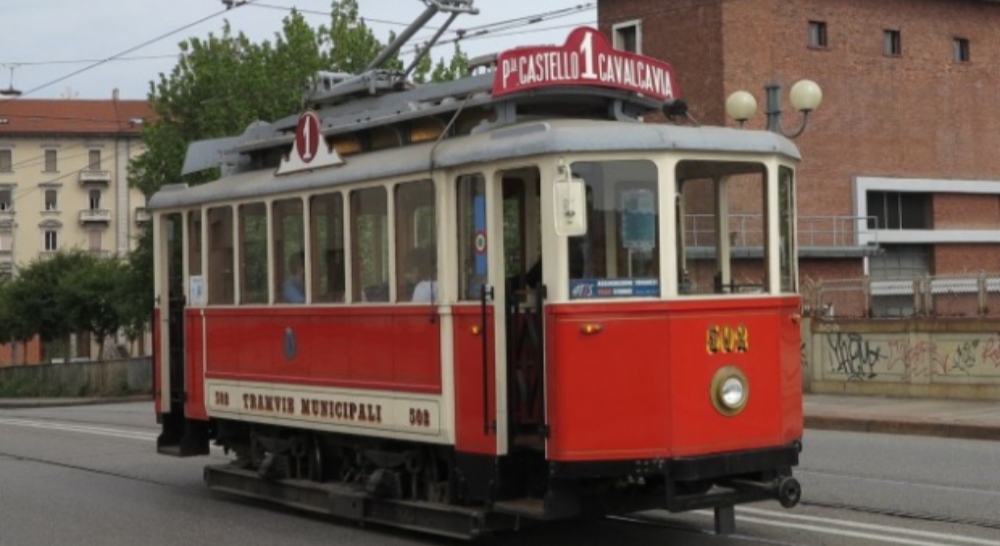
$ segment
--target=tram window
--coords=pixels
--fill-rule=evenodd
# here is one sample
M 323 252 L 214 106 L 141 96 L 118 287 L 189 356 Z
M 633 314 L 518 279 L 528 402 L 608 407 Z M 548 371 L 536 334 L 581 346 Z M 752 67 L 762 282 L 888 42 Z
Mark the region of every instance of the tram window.
M 239 206 L 240 232 L 240 272 L 241 287 L 240 304 L 259 304 L 268 302 L 267 265 L 267 212 L 266 207 L 262 202 Z
M 644 160 L 577 162 L 571 166 L 573 174 L 584 179 L 587 189 L 588 231 L 586 235 L 568 238 L 568 260 L 571 298 L 628 297 L 658 296 L 660 292 L 659 255 L 659 201 L 658 173 L 654 163 Z
M 352 252 L 351 256 L 352 268 L 353 300 L 357 302 L 389 302 L 389 248 L 386 188 L 380 187 L 354 191 L 350 193 L 352 229 Z
M 487 283 L 488 275 L 487 245 L 485 179 L 482 174 L 463 175 L 457 179 L 458 248 L 459 286 L 459 298 L 463 300 L 478 300 L 481 296 L 482 286 Z
M 277 301 L 283 303 L 305 303 L 304 237 L 303 200 L 295 198 L 275 201 L 272 206 L 272 239 L 274 257 L 273 264 L 274 288 Z
M 312 255 L 312 296 L 314 302 L 343 302 L 345 294 L 345 271 L 343 198 L 339 192 L 314 196 L 310 201 L 310 216 L 311 232 L 310 247 Z
M 202 275 L 201 245 L 202 229 L 201 211 L 193 211 L 188 214 L 188 272 L 189 276 L 198 276 Z
M 794 174 L 791 168 L 783 166 L 779 170 L 779 228 L 780 244 L 778 248 L 781 279 L 781 291 L 788 293 L 797 293 L 795 237 L 796 233 L 794 211 L 795 196 L 794 191 Z
M 763 165 L 750 163 L 695 161 L 682 161 L 677 166 L 678 192 L 678 272 L 680 294 L 760 293 L 767 290 L 766 202 L 766 170 Z
M 232 209 L 228 207 L 210 208 L 207 213 L 209 254 L 208 271 L 208 295 L 210 304 L 234 304 L 234 273 L 233 216 Z
M 434 302 L 437 298 L 436 267 L 437 263 L 435 194 L 433 182 L 429 180 L 399 184 L 395 190 L 395 217 L 396 287 L 397 301 Z

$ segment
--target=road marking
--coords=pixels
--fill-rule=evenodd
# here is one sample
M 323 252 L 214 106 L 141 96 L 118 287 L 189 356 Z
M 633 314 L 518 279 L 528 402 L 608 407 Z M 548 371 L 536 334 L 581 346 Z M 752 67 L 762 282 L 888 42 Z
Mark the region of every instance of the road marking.
M 992 540 L 958 536 L 933 532 L 908 529 L 875 524 L 841 520 L 830 518 L 759 509 L 748 507 L 738 507 L 737 511 L 741 513 L 747 513 L 759 515 L 830 524 L 861 529 L 889 532 L 926 538 L 934 538 L 958 542 L 988 546 L 1000 546 L 1000 542 Z
M 737 507 L 736 520 L 745 522 L 790 529 L 796 529 L 818 533 L 912 546 L 942 546 L 942 544 L 973 544 L 987 546 L 1000 546 L 1000 542 L 970 537 L 962 537 L 948 534 L 920 531 L 894 527 L 793 514 L 742 507 Z M 914 538 L 898 537 L 872 533 L 786 521 L 778 521 L 742 515 L 744 512 L 790 519 L 820 522 L 835 526 L 855 528 L 932 539 L 933 541 L 918 540 Z M 714 512 L 705 510 L 698 510 L 691 513 L 714 518 Z
M 8 419 L 0 418 L 0 425 L 4 425 L 61 431 L 64 432 L 72 432 L 129 439 L 151 441 L 155 441 L 158 434 L 107 428 L 81 425 L 61 424 L 49 422 L 34 421 L 19 419 Z
M 1000 493 L 982 489 L 970 487 L 962 487 L 922 483 L 917 483 L 881 478 L 870 478 L 818 471 L 809 471 L 797 470 L 796 475 L 812 475 L 829 478 L 842 479 L 885 484 L 900 486 L 935 489 L 952 492 L 971 493 L 979 495 L 994 496 L 1000 496 Z

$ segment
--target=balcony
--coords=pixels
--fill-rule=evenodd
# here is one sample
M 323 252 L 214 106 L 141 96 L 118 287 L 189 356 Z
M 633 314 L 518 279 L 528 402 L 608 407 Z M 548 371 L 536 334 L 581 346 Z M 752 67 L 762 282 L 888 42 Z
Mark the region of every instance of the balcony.
M 146 208 L 142 207 L 138 207 L 135 209 L 134 220 L 136 224 L 143 224 L 148 223 L 151 219 L 151 214 Z
M 96 224 L 101 224 L 108 225 L 111 221 L 111 211 L 104 209 L 88 209 L 80 211 L 79 221 L 81 225 Z
M 111 171 L 84 169 L 79 172 L 79 181 L 81 186 L 108 186 L 111 181 Z

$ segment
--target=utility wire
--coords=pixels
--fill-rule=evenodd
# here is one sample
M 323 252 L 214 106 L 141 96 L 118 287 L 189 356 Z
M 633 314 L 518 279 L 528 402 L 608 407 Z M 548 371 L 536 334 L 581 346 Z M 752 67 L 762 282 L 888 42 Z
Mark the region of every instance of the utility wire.
M 190 28 L 226 13 L 231 10 L 231 7 L 216 12 L 190 23 L 177 28 L 134 46 L 109 57 L 102 59 L 87 66 L 24 92 L 23 95 L 27 95 L 49 87 L 97 67 L 101 65 L 124 56 L 138 50 Z M 241 7 L 245 5 L 251 5 L 257 0 L 245 0 L 244 2 L 236 5 L 236 7 Z M 1 103 L 16 99 L 7 99 L 5 100 L 0 100 L 0 105 Z
M 113 59 L 80 59 L 72 60 L 68 59 L 58 60 L 26 61 L 0 61 L 0 66 L 14 66 L 18 67 L 27 66 L 38 66 L 68 64 L 77 64 L 107 62 L 116 61 L 114 62 L 133 61 L 155 60 L 179 57 L 180 53 L 173 54 L 151 55 L 142 56 L 120 57 Z

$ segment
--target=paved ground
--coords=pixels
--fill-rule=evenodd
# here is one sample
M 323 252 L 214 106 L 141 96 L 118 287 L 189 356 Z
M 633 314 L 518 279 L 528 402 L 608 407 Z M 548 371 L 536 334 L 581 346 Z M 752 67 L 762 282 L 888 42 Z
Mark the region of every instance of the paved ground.
M 934 436 L 1000 441 L 1000 401 L 983 401 L 893 398 L 875 396 L 810 394 L 803 397 L 806 428 Z M 51 398 L 47 399 L 17 398 L 0 398 L 0 410 L 7 408 L 45 407 L 101 403 L 107 403 L 113 400 L 96 398 Z M 128 401 L 151 400 L 148 396 L 134 396 L 115 400 Z

